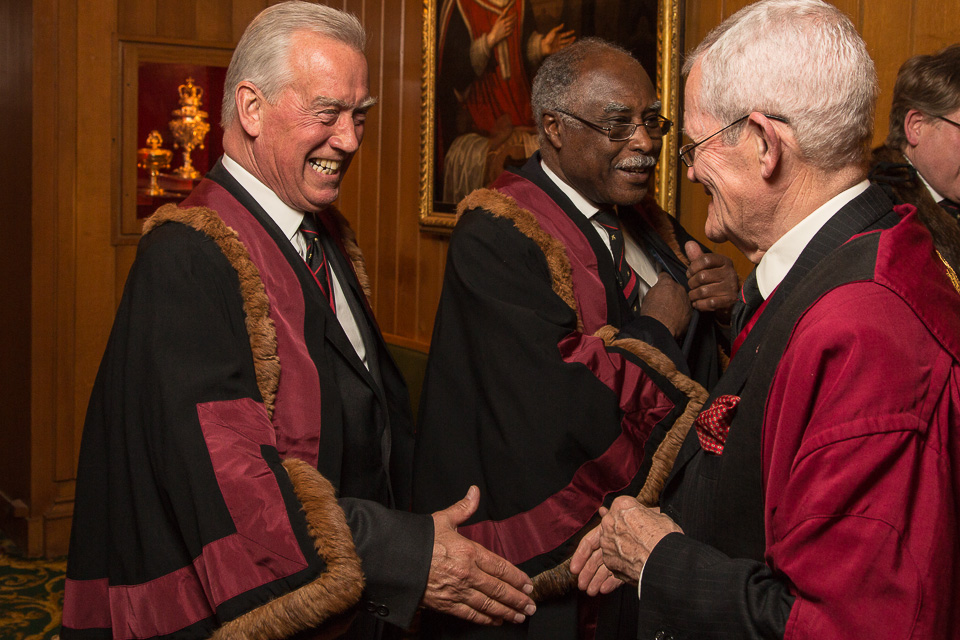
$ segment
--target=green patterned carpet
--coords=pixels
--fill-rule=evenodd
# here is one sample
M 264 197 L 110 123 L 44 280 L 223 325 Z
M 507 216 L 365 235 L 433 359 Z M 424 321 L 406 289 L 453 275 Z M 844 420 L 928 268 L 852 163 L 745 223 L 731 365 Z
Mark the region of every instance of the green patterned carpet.
M 38 640 L 55 638 L 59 631 L 66 561 L 25 560 L 14 545 L 0 533 L 0 640 Z

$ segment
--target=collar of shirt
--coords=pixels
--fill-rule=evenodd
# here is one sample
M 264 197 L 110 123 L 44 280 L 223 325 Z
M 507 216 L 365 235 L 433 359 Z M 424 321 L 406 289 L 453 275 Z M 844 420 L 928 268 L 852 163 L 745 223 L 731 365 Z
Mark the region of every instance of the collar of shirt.
M 939 203 L 945 198 L 940 194 L 929 184 L 921 173 L 917 169 L 917 174 L 926 188 L 933 198 L 934 202 Z M 904 154 L 903 154 L 908 163 L 916 169 L 911 160 Z
M 301 255 L 305 255 L 305 245 L 301 240 L 298 230 L 305 214 L 288 206 L 270 189 L 234 160 L 224 153 L 222 160 L 223 166 L 257 202 L 273 220 Z
M 657 281 L 661 267 L 637 242 L 624 228 L 622 232 L 626 261 L 640 278 L 639 293 L 641 300 L 646 293 Z M 609 236 L 593 218 L 600 209 L 585 198 L 553 172 L 541 159 L 540 165 L 546 175 L 571 201 L 576 209 L 587 218 L 608 250 L 612 253 Z
M 591 219 L 600 209 L 591 203 L 571 186 L 565 182 L 558 176 L 541 160 L 540 165 L 544 172 L 550 179 L 571 201 L 574 205 L 586 218 Z
M 764 255 L 757 267 L 757 282 L 759 290 L 764 299 L 777 287 L 791 269 L 806 246 L 825 224 L 844 206 L 865 191 L 869 186 L 869 181 L 865 180 L 842 192 L 819 207 L 777 240 Z

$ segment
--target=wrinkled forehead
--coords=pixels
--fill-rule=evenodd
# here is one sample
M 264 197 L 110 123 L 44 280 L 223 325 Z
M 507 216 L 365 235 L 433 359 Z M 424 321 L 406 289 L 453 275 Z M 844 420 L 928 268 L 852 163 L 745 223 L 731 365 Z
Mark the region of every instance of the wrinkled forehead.
M 662 104 L 649 77 L 638 62 L 630 58 L 608 56 L 595 61 L 589 60 L 585 61 L 580 70 L 580 81 L 574 84 L 570 90 L 582 107 L 596 113 L 611 114 L 643 114 L 661 111 Z

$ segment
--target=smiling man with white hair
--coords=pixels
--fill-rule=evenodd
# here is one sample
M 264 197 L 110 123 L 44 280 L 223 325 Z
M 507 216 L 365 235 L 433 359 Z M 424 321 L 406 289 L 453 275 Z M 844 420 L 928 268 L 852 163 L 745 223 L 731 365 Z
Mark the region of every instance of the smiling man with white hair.
M 182 204 L 162 206 L 146 223 L 91 398 L 83 434 L 63 612 L 62 638 L 246 638 L 331 637 L 341 632 L 362 640 L 400 636 L 422 605 L 485 624 L 519 623 L 535 611 L 529 578 L 507 562 L 458 534 L 455 528 L 477 508 L 478 490 L 465 488 L 466 497 L 427 516 L 407 513 L 413 433 L 407 390 L 373 318 L 363 260 L 350 227 L 334 207 L 344 175 L 362 140 L 367 113 L 375 101 L 369 94 L 364 29 L 354 16 L 314 2 L 275 3 L 256 17 L 239 42 L 227 74 L 223 112 L 225 154 Z
M 865 181 L 865 160 L 877 87 L 873 63 L 848 17 L 821 0 L 767 0 L 746 7 L 712 31 L 687 61 L 684 123 L 691 142 L 680 150 L 691 180 L 703 184 L 711 198 L 705 232 L 714 241 L 729 240 L 757 264 L 734 311 L 735 354 L 683 444 L 656 511 L 619 497 L 602 521 L 600 536 L 581 545 L 572 565 L 590 575 L 599 561 L 622 578 L 638 584 L 641 638 L 958 638 L 960 633 L 955 603 L 960 580 L 960 428 L 960 284 L 910 206 L 894 206 L 880 188 Z

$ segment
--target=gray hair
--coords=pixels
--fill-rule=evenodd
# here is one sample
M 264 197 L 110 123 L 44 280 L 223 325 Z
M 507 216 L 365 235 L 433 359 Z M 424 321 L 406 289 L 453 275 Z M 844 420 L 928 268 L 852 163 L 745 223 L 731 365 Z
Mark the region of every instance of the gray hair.
M 960 107 L 960 44 L 952 44 L 934 55 L 918 55 L 907 60 L 900 68 L 895 84 L 889 122 L 889 130 L 886 143 L 890 147 L 902 150 L 907 143 L 904 127 L 906 115 L 913 108 L 928 116 L 939 117 L 946 116 Z
M 740 10 L 713 30 L 686 60 L 683 72 L 687 76 L 695 63 L 700 62 L 700 109 L 721 123 L 728 123 L 755 111 L 781 116 L 788 119 L 805 159 L 822 170 L 832 170 L 863 162 L 871 140 L 875 105 L 879 89 L 875 67 L 863 41 L 848 18 L 834 6 L 820 0 L 762 0 Z M 724 144 L 733 144 L 742 131 L 741 127 L 733 127 L 723 135 Z
M 626 49 L 605 40 L 594 37 L 585 37 L 549 56 L 544 60 L 533 81 L 531 89 L 531 103 L 533 119 L 537 123 L 539 143 L 542 148 L 545 143 L 545 135 L 541 121 L 544 111 L 573 110 L 576 94 L 573 88 L 580 76 L 579 69 L 584 60 L 591 56 L 606 53 L 620 53 L 632 59 L 632 55 Z
M 305 31 L 330 38 L 363 52 L 366 42 L 366 34 L 358 19 L 351 14 L 320 4 L 298 0 L 290 0 L 266 8 L 248 25 L 234 52 L 226 75 L 221 115 L 221 126 L 225 128 L 236 119 L 235 88 L 243 81 L 250 81 L 262 92 L 268 102 L 273 103 L 293 79 L 289 66 L 290 41 L 295 33 Z

